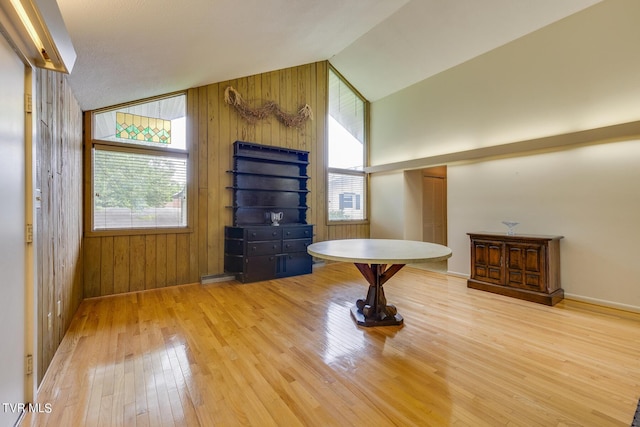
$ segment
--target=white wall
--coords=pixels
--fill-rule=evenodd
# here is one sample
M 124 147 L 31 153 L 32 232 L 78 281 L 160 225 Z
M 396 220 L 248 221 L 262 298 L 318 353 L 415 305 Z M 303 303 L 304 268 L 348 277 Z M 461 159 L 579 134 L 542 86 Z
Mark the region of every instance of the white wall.
M 405 198 L 404 193 L 404 174 L 400 172 L 395 173 L 377 174 L 371 177 L 370 186 L 370 202 L 371 210 L 370 215 L 371 221 L 370 236 L 373 238 L 400 239 L 404 239 L 404 221 L 405 209 L 404 202 Z
M 636 19 L 640 14 L 640 3 L 636 0 L 605 0 L 598 4 L 522 38 L 373 103 L 371 107 L 371 133 L 370 162 L 372 166 L 589 129 L 633 121 L 640 119 L 640 56 L 638 48 L 640 29 Z
M 640 2 L 633 0 L 606 0 L 601 3 L 374 103 L 371 107 L 371 162 L 373 166 L 562 134 L 640 120 L 640 26 L 636 22 L 640 12 Z M 455 253 L 449 263 L 449 271 L 468 274 L 468 231 L 484 230 L 505 231 L 502 220 L 515 219 L 522 223 L 518 231 L 565 235 L 561 245 L 563 287 L 571 296 L 640 309 L 640 295 L 632 284 L 638 273 L 630 238 L 640 234 L 638 203 L 640 184 L 636 142 L 619 142 L 587 146 L 549 153 L 448 166 L 448 241 Z M 389 211 L 389 207 L 377 205 L 392 200 L 404 207 L 405 191 L 391 185 L 391 177 L 402 176 L 402 171 L 372 174 L 371 236 L 401 236 L 406 225 L 391 222 L 376 213 Z M 378 175 L 384 175 L 384 186 L 377 187 Z
M 449 261 L 449 271 L 466 275 L 470 272 L 469 239 L 465 232 L 478 231 L 505 232 L 507 228 L 501 223 L 502 219 L 520 221 L 515 233 L 561 235 L 561 282 L 567 296 L 625 308 L 640 307 L 640 268 L 638 245 L 640 232 L 640 140 L 581 147 L 559 152 L 490 161 L 461 166 L 450 166 L 448 170 L 449 224 L 449 245 L 455 254 Z

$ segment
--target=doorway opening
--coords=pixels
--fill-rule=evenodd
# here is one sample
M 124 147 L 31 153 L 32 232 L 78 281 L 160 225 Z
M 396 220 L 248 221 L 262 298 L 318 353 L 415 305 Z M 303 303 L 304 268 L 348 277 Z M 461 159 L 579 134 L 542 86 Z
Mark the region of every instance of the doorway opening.
M 445 165 L 417 170 L 405 171 L 405 188 L 406 192 L 405 205 L 405 221 L 404 238 L 408 240 L 414 240 L 447 245 L 447 169 Z M 416 267 L 446 273 L 448 264 L 447 259 L 443 261 L 413 265 Z

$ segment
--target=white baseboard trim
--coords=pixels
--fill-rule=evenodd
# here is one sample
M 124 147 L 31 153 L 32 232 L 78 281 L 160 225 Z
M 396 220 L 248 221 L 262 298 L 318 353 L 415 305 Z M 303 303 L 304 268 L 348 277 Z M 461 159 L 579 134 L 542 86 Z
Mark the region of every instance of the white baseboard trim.
M 611 301 L 577 295 L 575 294 L 565 293 L 565 299 L 588 303 L 601 306 L 622 310 L 636 313 L 640 313 L 640 307 L 631 305 L 614 302 Z
M 447 271 L 447 273 L 445 274 L 452 276 L 461 278 L 465 279 L 469 279 L 469 274 L 460 273 L 451 271 Z
M 637 313 L 640 313 L 640 307 L 627 304 L 619 303 L 611 301 L 588 297 L 575 294 L 567 293 L 565 291 L 565 299 L 588 303 L 596 305 L 615 309 Z M 469 274 L 460 273 L 451 271 L 447 271 L 447 275 L 464 279 L 469 279 Z

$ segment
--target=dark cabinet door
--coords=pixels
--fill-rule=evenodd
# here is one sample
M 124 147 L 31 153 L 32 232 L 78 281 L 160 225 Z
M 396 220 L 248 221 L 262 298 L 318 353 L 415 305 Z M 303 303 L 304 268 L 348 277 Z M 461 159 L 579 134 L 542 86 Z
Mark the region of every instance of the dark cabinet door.
M 504 278 L 502 259 L 503 260 L 504 245 L 496 242 L 477 240 L 472 242 L 472 262 L 473 260 L 472 278 L 475 279 L 498 284 L 503 284 Z
M 545 270 L 545 260 L 546 258 L 544 246 L 532 244 L 519 244 L 507 243 L 506 248 L 507 259 L 506 266 L 506 285 L 519 288 L 537 291 L 546 291 Z
M 278 261 L 278 257 L 275 255 L 266 255 L 262 256 L 245 257 L 245 266 L 242 279 L 243 282 L 252 282 L 273 279 L 276 275 Z
M 306 274 L 310 274 L 312 271 L 312 258 L 305 252 L 285 254 L 279 257 L 278 264 L 278 270 L 275 277 L 286 277 Z

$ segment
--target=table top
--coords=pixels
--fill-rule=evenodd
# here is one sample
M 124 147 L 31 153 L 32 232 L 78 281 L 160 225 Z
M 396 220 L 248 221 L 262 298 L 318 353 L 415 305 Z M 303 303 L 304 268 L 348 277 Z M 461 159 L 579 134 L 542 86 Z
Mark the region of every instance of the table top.
M 453 255 L 451 249 L 445 246 L 433 243 L 405 240 L 381 239 L 347 239 L 345 240 L 332 240 L 315 243 L 308 246 L 307 250 L 310 255 L 323 259 L 347 262 L 373 264 L 403 264 L 445 260 Z

